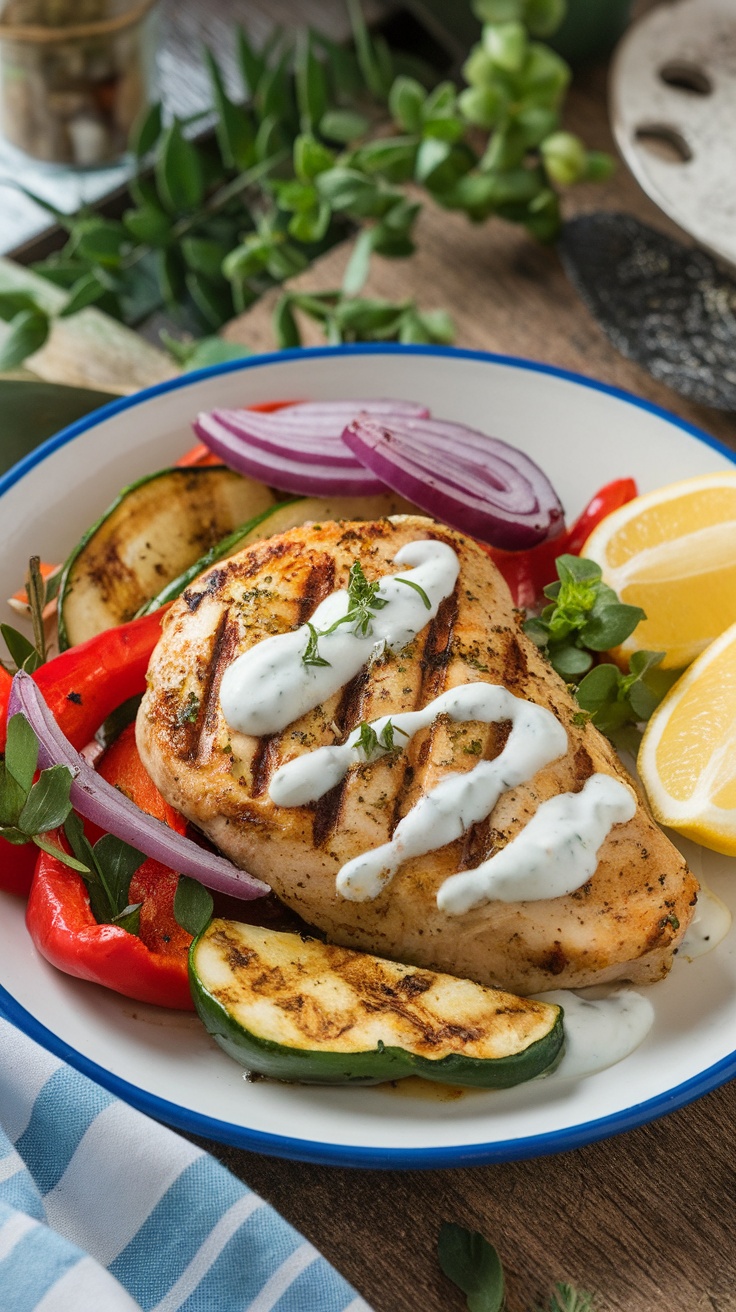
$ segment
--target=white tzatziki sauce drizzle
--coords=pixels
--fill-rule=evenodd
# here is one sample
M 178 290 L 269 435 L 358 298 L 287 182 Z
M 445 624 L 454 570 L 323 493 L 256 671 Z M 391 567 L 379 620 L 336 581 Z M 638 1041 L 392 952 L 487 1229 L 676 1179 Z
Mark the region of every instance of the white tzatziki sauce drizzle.
M 489 816 L 503 792 L 531 779 L 544 766 L 567 752 L 567 733 L 553 714 L 545 708 L 514 696 L 501 686 L 475 682 L 442 695 L 416 715 L 422 717 L 429 711 L 428 724 L 443 710 L 457 719 L 477 720 L 485 723 L 511 721 L 512 728 L 502 752 L 491 761 L 482 761 L 468 772 L 448 774 L 415 804 L 397 826 L 391 841 L 348 861 L 337 875 L 337 891 L 348 900 L 363 901 L 377 897 L 405 860 L 435 850 L 461 837 L 470 827 Z M 403 717 L 397 714 L 393 722 L 397 726 Z
M 458 915 L 492 900 L 507 902 L 538 900 L 566 896 L 584 885 L 597 869 L 599 851 L 613 825 L 632 819 L 637 809 L 633 790 L 612 776 L 596 772 L 589 778 L 579 793 L 564 793 L 544 801 L 529 821 L 507 845 L 476 868 L 463 871 L 446 879 L 437 892 L 437 906 L 451 915 Z
M 565 1044 L 562 1059 L 550 1074 L 544 1074 L 538 1078 L 556 1083 L 577 1080 L 608 1068 L 626 1058 L 643 1042 L 654 1022 L 654 1008 L 649 999 L 630 989 L 619 989 L 604 993 L 596 988 L 580 993 L 564 990 L 557 990 L 535 995 L 536 1000 L 560 1005 L 564 1011 Z
M 386 604 L 373 615 L 367 634 L 353 632 L 352 625 L 344 624 L 319 638 L 319 653 L 328 665 L 306 664 L 303 660 L 311 635 L 309 625 L 264 639 L 235 660 L 223 674 L 220 697 L 224 718 L 231 728 L 247 735 L 262 736 L 277 733 L 339 691 L 368 661 L 376 649 L 402 650 L 436 616 L 441 602 L 453 592 L 460 568 L 456 552 L 444 542 L 428 539 L 407 543 L 393 557 L 398 565 L 411 567 L 411 588 L 400 581 L 400 575 L 387 575 L 381 580 L 377 596 Z M 351 603 L 346 589 L 331 593 L 315 610 L 309 622 L 317 631 L 325 630 L 348 613 Z M 428 608 L 421 593 L 430 601 Z
M 512 723 L 511 733 L 502 752 L 495 760 L 479 763 L 474 769 L 464 809 L 469 815 L 458 817 L 462 832 L 472 823 L 490 813 L 502 791 L 528 780 L 547 763 L 565 754 L 567 747 L 567 734 L 555 716 L 544 708 L 516 697 L 502 686 L 475 682 L 446 691 L 419 710 L 380 717 L 369 723 L 378 740 L 389 722 L 393 726 L 396 744 L 403 746 L 419 731 L 430 726 L 442 714 L 455 722 Z M 368 758 L 362 749 L 360 727 L 351 733 L 344 744 L 322 747 L 288 761 L 275 772 L 269 790 L 272 801 L 281 807 L 300 806 L 318 799 L 342 780 L 351 766 L 386 755 L 389 749 L 378 744 Z M 437 794 L 451 779 L 460 781 L 469 777 L 464 774 L 452 774 L 427 797 L 434 797 L 431 816 L 427 805 L 419 823 L 436 822 L 443 798 Z

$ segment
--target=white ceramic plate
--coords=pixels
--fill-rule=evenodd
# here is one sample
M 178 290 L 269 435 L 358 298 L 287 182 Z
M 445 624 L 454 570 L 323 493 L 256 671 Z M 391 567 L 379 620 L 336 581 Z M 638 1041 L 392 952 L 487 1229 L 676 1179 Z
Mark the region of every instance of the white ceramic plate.
M 129 1102 L 177 1127 L 252 1149 L 309 1160 L 367 1166 L 442 1166 L 525 1157 L 575 1146 L 622 1131 L 688 1102 L 736 1075 L 736 934 L 695 962 L 677 961 L 668 979 L 648 990 L 656 1010 L 655 1025 L 642 1046 L 619 1065 L 575 1083 L 547 1085 L 542 1081 L 498 1092 L 473 1092 L 454 1100 L 378 1088 L 343 1090 L 245 1081 L 241 1069 L 222 1054 L 194 1017 L 146 1007 L 60 974 L 37 955 L 23 926 L 23 903 L 0 893 L 0 1004 L 21 1028 Z M 54 438 L 0 482 L 0 598 L 15 591 L 30 553 L 58 561 L 124 484 L 175 459 L 191 444 L 190 419 L 199 410 L 283 398 L 398 397 L 423 401 L 439 416 L 467 422 L 527 450 L 549 473 L 571 518 L 600 486 L 618 476 L 635 475 L 643 492 L 675 479 L 732 467 L 733 456 L 705 435 L 649 404 L 571 374 L 517 360 L 434 348 L 360 347 L 286 353 L 202 372 L 113 404 Z M 735 862 L 703 853 L 703 873 L 715 892 L 736 908 Z

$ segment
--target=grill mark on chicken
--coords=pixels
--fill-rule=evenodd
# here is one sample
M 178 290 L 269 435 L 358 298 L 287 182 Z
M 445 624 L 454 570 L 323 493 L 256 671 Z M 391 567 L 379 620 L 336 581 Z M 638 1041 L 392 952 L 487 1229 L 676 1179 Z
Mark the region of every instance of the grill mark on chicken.
M 187 754 L 188 759 L 203 763 L 210 758 L 214 739 L 218 728 L 218 713 L 220 689 L 224 672 L 235 656 L 240 640 L 240 634 L 237 625 L 231 622 L 229 607 L 220 616 L 215 632 L 210 661 L 203 682 L 198 715 L 193 726 L 194 730 Z
M 494 840 L 495 831 L 492 822 L 493 811 L 485 819 L 472 826 L 463 837 L 461 854 L 458 863 L 458 870 L 473 869 L 496 853 L 497 846 Z M 505 721 L 501 723 L 492 723 L 487 726 L 487 740 L 483 760 L 493 760 L 498 756 L 506 745 L 511 729 L 511 722 Z
M 528 676 L 528 664 L 526 656 L 516 635 L 512 633 L 508 636 L 508 641 L 504 655 L 504 661 L 503 682 L 508 686 L 514 686 L 523 682 Z
M 595 767 L 590 754 L 585 746 L 581 745 L 576 750 L 574 756 L 574 772 L 576 782 L 582 787 L 595 771 Z
M 323 554 L 310 567 L 310 571 L 302 592 L 298 599 L 297 626 L 304 624 L 310 617 L 321 602 L 334 590 L 335 574 L 335 562 L 333 558 Z
M 205 598 L 215 596 L 222 587 L 226 580 L 228 571 L 224 569 L 215 569 L 209 575 L 204 589 L 198 593 L 187 588 L 182 597 L 190 612 L 196 612 Z
M 419 659 L 421 674 L 414 705 L 414 709 L 421 709 L 444 690 L 451 649 L 454 627 L 458 612 L 457 588 L 451 595 L 443 600 L 434 619 L 428 624 L 422 653 Z M 403 768 L 400 779 L 396 779 L 396 788 L 393 800 L 389 830 L 391 837 L 402 817 L 406 795 L 413 784 L 417 768 L 422 770 L 431 757 L 436 728 L 436 723 L 421 740 L 415 753 L 416 767 L 411 763 L 409 751 L 403 751 L 401 758 Z M 419 634 L 417 641 L 422 641 Z
M 364 702 L 369 680 L 368 667 L 364 666 L 353 679 L 344 686 L 339 703 L 334 715 L 334 723 L 339 732 L 340 742 L 361 722 Z
M 320 797 L 314 806 L 312 832 L 312 840 L 315 847 L 323 846 L 332 836 L 342 808 L 348 776 Z
M 421 671 L 421 683 L 416 704 L 419 709 L 426 705 L 444 690 L 446 673 L 450 658 L 454 628 L 458 613 L 458 597 L 456 588 L 451 595 L 442 601 L 435 617 L 428 626 L 422 654 L 420 659 Z
M 279 758 L 279 746 L 282 734 L 259 737 L 252 760 L 251 769 L 251 788 L 253 797 L 263 796 L 269 786 L 273 769 Z

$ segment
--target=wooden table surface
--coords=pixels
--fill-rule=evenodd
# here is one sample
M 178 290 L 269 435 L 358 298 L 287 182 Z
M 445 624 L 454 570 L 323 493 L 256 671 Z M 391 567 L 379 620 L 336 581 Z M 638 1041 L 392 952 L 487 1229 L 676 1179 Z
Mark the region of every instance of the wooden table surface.
M 555 1157 L 475 1168 L 420 1172 L 350 1170 L 269 1158 L 207 1142 L 206 1147 L 280 1210 L 346 1275 L 377 1312 L 458 1312 L 465 1300 L 440 1273 L 436 1260 L 437 1232 L 443 1219 L 481 1230 L 500 1250 L 508 1276 L 510 1312 L 525 1312 L 546 1296 L 554 1280 L 566 1279 L 596 1294 L 596 1312 L 725 1312 L 736 1307 L 736 1085 L 732 1084 L 657 1122 L 608 1141 Z M 410 261 L 375 261 L 368 290 L 394 298 L 414 296 L 424 306 L 450 308 L 458 324 L 458 345 L 522 355 L 580 371 L 653 400 L 736 447 L 736 418 L 689 405 L 615 352 L 568 284 L 554 250 L 539 248 L 519 230 L 498 222 L 472 228 L 463 218 L 427 209 L 421 223 L 418 254 Z M 579 189 L 570 196 L 568 212 L 605 207 L 629 211 L 669 231 L 675 231 L 640 192 L 623 165 L 605 187 Z M 579 78 L 570 96 L 569 121 L 594 146 L 611 148 L 605 106 L 605 69 Z M 206 6 L 180 5 L 181 33 L 201 36 L 203 23 L 221 48 L 220 23 L 246 9 L 234 0 L 215 0 Z M 226 335 L 263 350 L 274 347 L 266 302 L 229 327 Z M 347 253 L 338 248 L 299 280 L 305 286 L 328 287 L 338 281 Z M 252 0 L 257 25 L 289 4 Z M 310 0 L 309 19 L 317 20 L 326 0 Z
M 440 1273 L 435 1257 L 438 1226 L 446 1219 L 480 1230 L 499 1247 L 508 1275 L 511 1312 L 526 1312 L 559 1278 L 596 1293 L 595 1312 L 725 1312 L 736 1307 L 736 1084 L 732 1084 L 657 1122 L 608 1141 L 554 1157 L 474 1168 L 418 1172 L 350 1170 L 277 1160 L 207 1144 L 222 1161 L 269 1200 L 334 1262 L 378 1312 L 454 1312 L 465 1300 Z M 473 227 L 460 217 L 429 209 L 423 217 L 416 256 L 410 261 L 376 261 L 367 291 L 451 309 L 458 326 L 458 345 L 521 355 L 577 370 L 657 402 L 736 448 L 736 418 L 689 404 L 616 352 L 573 292 L 554 250 L 539 248 L 519 230 L 499 223 Z M 580 188 L 569 196 L 568 212 L 604 208 L 625 210 L 678 235 L 621 166 L 606 187 Z M 597 69 L 578 80 L 569 100 L 569 123 L 597 147 L 612 149 L 605 105 L 605 69 Z M 270 305 L 262 303 L 228 328 L 226 336 L 271 350 Z M 348 254 L 337 248 L 298 281 L 307 288 L 336 286 Z

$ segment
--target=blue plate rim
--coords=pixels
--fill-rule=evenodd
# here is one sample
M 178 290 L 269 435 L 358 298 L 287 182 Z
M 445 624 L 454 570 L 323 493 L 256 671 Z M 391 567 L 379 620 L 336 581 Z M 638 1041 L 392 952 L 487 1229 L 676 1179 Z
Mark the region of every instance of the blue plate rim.
M 81 1054 L 47 1028 L 0 986 L 0 1011 L 32 1039 L 139 1110 L 178 1129 L 247 1150 L 319 1164 L 384 1169 L 432 1169 L 526 1159 L 568 1151 L 628 1131 L 686 1105 L 736 1077 L 736 1051 L 674 1088 L 614 1114 L 560 1130 L 501 1142 L 428 1148 L 397 1149 L 328 1144 L 262 1132 L 194 1112 L 140 1089 Z M 349 346 L 302 348 L 247 357 L 184 374 L 111 402 L 59 431 L 0 477 L 0 497 L 51 454 L 85 432 L 117 414 L 149 400 L 210 377 L 281 363 L 295 358 L 375 354 L 429 355 L 467 359 L 547 374 L 608 395 L 656 415 L 736 463 L 736 454 L 712 435 L 658 405 L 615 386 L 554 365 L 509 355 L 442 346 L 358 343 Z
M 23 477 L 57 450 L 88 430 L 116 415 L 152 399 L 208 378 L 296 359 L 382 354 L 425 355 L 457 358 L 495 364 L 548 375 L 609 395 L 655 415 L 720 453 L 732 463 L 736 463 L 736 453 L 703 429 L 682 419 L 671 411 L 615 385 L 604 383 L 581 373 L 527 358 L 463 348 L 426 345 L 405 345 L 393 343 L 358 343 L 346 345 L 288 349 L 221 363 L 180 375 L 110 402 L 75 421 L 49 438 L 0 477 L 0 497 Z

